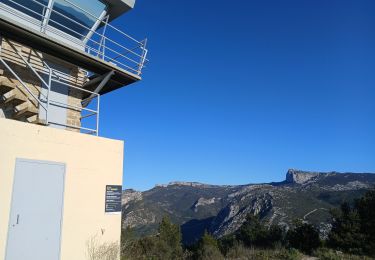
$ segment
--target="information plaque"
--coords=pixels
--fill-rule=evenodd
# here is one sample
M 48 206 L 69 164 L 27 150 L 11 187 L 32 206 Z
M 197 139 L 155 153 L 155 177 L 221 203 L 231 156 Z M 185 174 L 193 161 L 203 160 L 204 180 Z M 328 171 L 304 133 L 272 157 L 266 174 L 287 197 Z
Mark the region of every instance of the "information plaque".
M 122 190 L 122 186 L 118 185 L 107 185 L 106 187 L 105 206 L 105 212 L 108 213 L 117 213 L 121 212 L 121 204 Z

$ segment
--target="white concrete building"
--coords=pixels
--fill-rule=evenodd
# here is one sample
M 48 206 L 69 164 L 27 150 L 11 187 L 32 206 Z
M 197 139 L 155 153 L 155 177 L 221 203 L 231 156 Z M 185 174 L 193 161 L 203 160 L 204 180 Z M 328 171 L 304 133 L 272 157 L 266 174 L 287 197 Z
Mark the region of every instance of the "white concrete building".
M 105 247 L 109 249 L 105 259 L 119 259 L 119 248 L 121 229 L 121 192 L 123 161 L 123 141 L 99 138 L 100 96 L 140 80 L 147 58 L 146 40 L 138 41 L 110 24 L 112 20 L 122 15 L 134 7 L 134 0 L 0 0 L 0 201 L 0 259 L 17 260 L 91 259 Z

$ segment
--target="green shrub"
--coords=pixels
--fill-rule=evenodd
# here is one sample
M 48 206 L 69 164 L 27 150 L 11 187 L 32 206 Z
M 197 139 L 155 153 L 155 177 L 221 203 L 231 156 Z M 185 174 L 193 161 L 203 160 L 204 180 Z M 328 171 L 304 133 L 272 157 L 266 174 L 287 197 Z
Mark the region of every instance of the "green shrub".
M 357 210 L 360 217 L 361 225 L 361 230 L 364 235 L 365 241 L 363 245 L 363 249 L 365 253 L 375 256 L 375 190 L 371 190 L 365 194 L 362 198 L 356 201 L 355 206 L 356 210 Z
M 145 237 L 137 240 L 132 239 L 131 232 L 127 229 L 123 231 L 124 233 L 122 241 L 122 260 L 133 259 L 144 259 L 167 260 L 184 259 L 184 253 L 182 248 L 180 227 L 170 222 L 169 218 L 164 217 L 160 223 L 158 231 L 159 231 L 158 235 L 154 236 Z M 127 238 L 126 234 L 130 234 Z
M 319 248 L 312 254 L 320 260 L 368 260 L 372 259 L 365 256 L 359 256 L 346 254 L 340 251 L 332 250 L 334 249 L 323 248 Z
M 329 235 L 328 245 L 333 248 L 347 252 L 352 253 L 361 254 L 363 253 L 362 246 L 365 242 L 364 238 L 365 238 L 361 231 L 361 224 L 360 217 L 357 211 L 348 204 L 344 202 L 341 206 L 340 210 L 332 210 L 331 213 L 333 217 L 332 229 Z
M 239 244 L 239 241 L 237 241 L 236 236 L 233 234 L 225 236 L 218 240 L 218 242 L 219 248 L 223 255 L 226 255 L 230 249 L 234 247 L 238 244 Z
M 182 238 L 181 232 L 179 226 L 172 223 L 168 217 L 164 217 L 160 223 L 158 231 L 159 231 L 158 241 L 159 246 L 166 251 L 166 255 L 168 259 L 181 259 L 183 255 L 182 244 L 181 242 Z
M 332 228 L 329 235 L 329 239 L 327 243 L 329 247 L 349 253 L 360 254 L 367 254 L 375 256 L 375 190 L 368 192 L 360 199 L 355 202 L 354 206 L 351 206 L 347 203 L 343 203 L 339 209 L 333 210 L 331 211 L 332 219 Z
M 315 227 L 310 224 L 299 222 L 297 222 L 295 228 L 289 230 L 287 234 L 287 240 L 290 247 L 300 250 L 305 253 L 310 254 L 319 247 L 321 243 L 320 241 L 319 232 Z
M 206 232 L 205 232 L 199 243 L 199 244 L 196 257 L 201 260 L 217 260 L 224 259 L 224 258 L 220 250 L 218 245 L 218 241 L 216 239 Z
M 247 216 L 245 221 L 238 231 L 236 236 L 237 240 L 241 241 L 243 244 L 249 247 L 252 246 L 265 246 L 267 243 L 268 231 L 266 227 L 261 223 L 258 216 L 255 216 L 251 214 L 247 215 Z
M 253 247 L 255 246 L 264 248 L 268 248 L 283 245 L 285 231 L 279 226 L 273 225 L 269 228 L 260 221 L 258 216 L 248 214 L 245 221 L 238 231 L 236 233 L 236 240 L 241 241 L 245 245 L 249 247 Z
M 289 250 L 284 248 L 276 249 L 263 249 L 249 248 L 241 244 L 237 244 L 237 245 L 230 249 L 226 255 L 226 259 L 242 259 L 261 260 L 265 259 L 272 260 L 298 260 L 302 258 L 302 254 L 297 251 L 298 250 L 292 249 Z

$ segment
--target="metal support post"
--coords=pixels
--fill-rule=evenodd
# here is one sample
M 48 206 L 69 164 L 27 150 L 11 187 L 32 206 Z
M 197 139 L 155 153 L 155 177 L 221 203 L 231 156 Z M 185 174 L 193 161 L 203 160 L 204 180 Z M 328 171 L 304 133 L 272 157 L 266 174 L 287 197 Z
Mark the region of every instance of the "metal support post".
M 107 73 L 101 82 L 95 90 L 94 93 L 89 96 L 89 97 L 82 101 L 82 106 L 86 107 L 95 96 L 96 93 L 97 95 L 108 82 L 112 76 L 113 76 L 115 72 L 113 71 L 111 71 Z
M 45 33 L 46 29 L 46 28 L 48 25 L 50 17 L 52 12 L 52 8 L 54 3 L 54 0 L 50 0 L 47 7 L 43 7 L 45 8 L 45 13 L 43 13 L 44 17 L 43 15 L 43 20 L 41 26 L 41 32 Z

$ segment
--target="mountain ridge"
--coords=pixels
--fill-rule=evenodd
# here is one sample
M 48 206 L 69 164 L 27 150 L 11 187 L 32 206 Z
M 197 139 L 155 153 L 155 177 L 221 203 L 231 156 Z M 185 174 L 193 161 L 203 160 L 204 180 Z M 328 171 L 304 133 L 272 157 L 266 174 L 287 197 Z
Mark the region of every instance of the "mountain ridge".
M 375 173 L 365 173 L 313 172 L 294 169 L 289 169 L 286 174 L 285 180 L 280 182 L 238 185 L 215 185 L 193 182 L 172 182 L 162 185 L 157 185 L 148 191 L 140 192 L 132 190 L 125 190 L 123 194 L 123 226 L 131 226 L 139 236 L 148 235 L 156 232 L 158 223 L 164 215 L 169 215 L 173 222 L 181 225 L 184 243 L 188 244 L 197 240 L 206 229 L 216 237 L 221 237 L 236 231 L 242 224 L 247 214 L 254 214 L 259 215 L 261 219 L 269 225 L 275 224 L 288 229 L 295 218 L 299 218 L 315 225 L 320 229 L 323 238 L 330 229 L 329 218 L 329 210 L 346 200 L 353 201 L 375 185 Z

